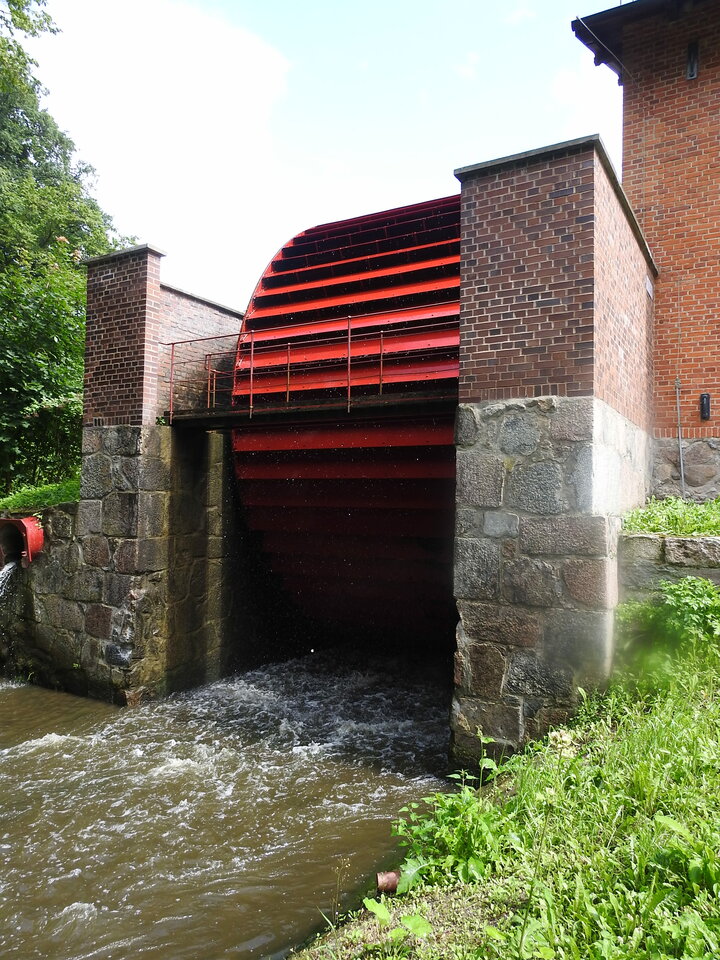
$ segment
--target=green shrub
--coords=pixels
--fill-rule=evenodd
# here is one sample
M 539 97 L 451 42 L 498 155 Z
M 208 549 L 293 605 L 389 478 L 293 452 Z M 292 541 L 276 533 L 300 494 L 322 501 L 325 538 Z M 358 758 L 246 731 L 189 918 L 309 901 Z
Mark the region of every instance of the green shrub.
M 410 889 L 420 882 L 439 884 L 476 881 L 488 876 L 502 857 L 504 815 L 502 809 L 465 781 L 457 793 L 439 793 L 423 799 L 422 804 L 414 803 L 403 809 L 404 818 L 395 824 L 395 834 L 407 851 L 398 892 Z
M 469 881 L 492 884 L 494 908 L 486 920 L 483 939 L 462 943 L 463 958 L 542 958 L 560 960 L 649 960 L 653 958 L 717 958 L 720 954 L 720 708 L 720 593 L 711 582 L 689 577 L 679 583 L 663 585 L 660 603 L 633 606 L 632 611 L 652 633 L 652 644 L 663 654 L 662 665 L 653 676 L 643 675 L 644 652 L 633 676 L 616 678 L 605 695 L 588 698 L 571 728 L 550 732 L 547 742 L 509 760 L 497 771 L 489 789 L 474 790 L 465 782 L 457 793 L 436 795 L 410 808 L 395 829 L 407 852 L 408 886 Z
M 679 498 L 671 497 L 662 500 L 651 498 L 645 506 L 629 512 L 623 520 L 623 529 L 627 532 L 652 533 L 680 536 L 720 535 L 720 498 L 702 503 L 697 503 Z
M 629 601 L 620 605 L 616 612 L 617 633 L 623 663 L 629 658 L 640 662 L 638 647 L 654 650 L 658 656 L 664 656 L 679 648 L 720 640 L 720 592 L 714 583 L 704 578 L 686 577 L 676 582 L 662 581 L 659 586 L 660 595 L 656 603 L 644 603 Z

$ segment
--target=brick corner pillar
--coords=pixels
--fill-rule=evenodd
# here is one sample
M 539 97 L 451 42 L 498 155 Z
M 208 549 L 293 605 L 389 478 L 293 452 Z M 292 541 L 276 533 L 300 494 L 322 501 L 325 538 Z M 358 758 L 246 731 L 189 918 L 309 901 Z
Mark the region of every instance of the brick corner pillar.
M 92 259 L 87 262 L 87 306 L 84 405 L 84 426 L 146 425 L 156 423 L 157 369 L 158 344 L 161 328 L 160 261 L 164 254 L 152 246 L 144 244 Z
M 95 689 L 105 689 L 116 702 L 133 702 L 144 692 L 155 693 L 165 690 L 168 624 L 167 593 L 171 483 L 171 428 L 157 425 L 158 348 L 162 335 L 160 283 L 160 250 L 146 244 L 88 260 L 86 355 L 81 496 L 76 523 L 83 564 L 78 591 L 92 663 L 87 664 Z
M 226 437 L 198 428 L 175 429 L 157 421 L 165 411 L 158 385 L 163 373 L 160 351 L 164 341 L 226 333 L 236 324 L 238 315 L 160 284 L 161 251 L 145 244 L 89 261 L 81 499 L 76 518 L 76 537 L 81 553 L 81 567 L 69 590 L 83 617 L 82 652 L 78 658 L 93 693 L 126 704 L 219 677 L 225 670 L 232 627 L 233 504 L 229 476 L 230 451 Z
M 652 291 L 656 270 L 598 137 L 591 137 L 461 170 L 461 280 L 460 401 L 456 430 L 457 461 L 455 567 L 455 595 L 459 613 L 452 725 L 452 760 L 462 767 L 474 764 L 482 749 L 478 734 L 494 738 L 496 752 L 516 749 L 569 716 L 577 700 L 579 686 L 589 689 L 606 681 L 612 662 L 612 613 L 617 597 L 616 548 L 620 512 L 644 499 L 648 485 L 650 456 L 649 419 L 652 370 Z

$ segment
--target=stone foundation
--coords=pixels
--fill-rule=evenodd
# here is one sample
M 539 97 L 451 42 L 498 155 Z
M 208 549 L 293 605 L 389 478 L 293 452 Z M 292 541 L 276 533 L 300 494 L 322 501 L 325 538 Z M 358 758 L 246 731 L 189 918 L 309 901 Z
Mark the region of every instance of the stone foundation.
M 226 671 L 240 623 L 237 606 L 241 590 L 236 574 L 233 494 L 228 439 L 219 434 L 176 434 L 167 427 L 110 426 L 84 429 L 81 503 L 55 508 L 43 514 L 46 548 L 19 577 L 15 596 L 4 612 L 4 657 L 11 672 L 34 677 L 43 684 L 122 703 L 215 679 Z
M 720 537 L 664 537 L 648 534 L 622 534 L 619 544 L 619 566 L 622 600 L 650 600 L 656 594 L 661 581 L 676 581 L 688 576 L 706 578 L 720 585 Z
M 700 502 L 720 497 L 720 438 L 708 438 L 683 440 L 683 455 L 685 482 L 685 497 Z M 680 477 L 680 462 L 678 442 L 676 438 L 661 438 L 654 440 L 654 475 L 653 492 L 656 497 L 682 496 Z
M 600 685 L 608 676 L 612 657 L 612 611 L 617 601 L 616 547 L 620 523 L 618 515 L 646 498 L 650 451 L 648 435 L 601 401 L 593 398 L 543 397 L 460 405 L 457 424 L 457 507 L 455 591 L 460 618 L 457 639 L 456 670 L 452 723 L 454 761 L 472 764 L 479 753 L 477 731 L 494 738 L 496 750 L 513 750 L 566 717 L 574 706 L 578 688 Z

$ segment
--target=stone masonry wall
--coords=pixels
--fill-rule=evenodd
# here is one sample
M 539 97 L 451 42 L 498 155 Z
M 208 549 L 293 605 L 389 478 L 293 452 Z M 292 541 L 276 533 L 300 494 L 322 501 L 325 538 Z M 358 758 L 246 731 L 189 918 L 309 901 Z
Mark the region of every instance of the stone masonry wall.
M 643 500 L 648 475 L 649 443 L 646 433 L 594 398 L 544 397 L 460 405 L 457 427 L 457 508 L 455 591 L 460 616 L 453 711 L 453 753 L 458 762 L 471 761 L 478 752 L 477 729 L 494 737 L 500 748 L 514 749 L 567 717 L 575 701 L 577 686 L 595 686 L 607 677 L 612 653 L 612 610 L 617 600 L 616 545 L 620 523 L 615 514 Z
M 243 592 L 243 580 L 238 548 L 234 480 L 229 435 L 191 431 L 184 436 L 173 430 L 172 464 L 173 468 L 170 535 L 168 543 L 168 631 L 166 671 L 168 689 L 177 690 L 218 679 L 227 673 L 252 635 L 246 614 L 250 599 Z
M 93 635 L 84 633 L 87 612 L 92 625 L 92 610 L 99 599 L 100 586 L 95 571 L 82 569 L 82 552 L 76 536 L 77 504 L 71 503 L 44 510 L 40 518 L 45 536 L 44 549 L 25 570 L 15 570 L 10 590 L 0 608 L 0 664 L 9 675 L 33 680 L 47 686 L 57 687 L 79 694 L 111 699 L 111 676 L 113 667 L 99 658 L 99 643 Z
M 660 581 L 665 580 L 673 582 L 688 576 L 706 578 L 720 585 L 720 537 L 664 537 L 648 534 L 622 534 L 619 543 L 620 600 L 648 600 L 657 592 Z
M 121 701 L 193 685 L 222 673 L 236 624 L 231 574 L 234 513 L 229 476 L 229 448 L 224 438 L 188 428 L 179 434 L 156 424 L 167 412 L 170 341 L 229 336 L 232 345 L 240 329 L 242 314 L 160 283 L 161 252 L 145 244 L 89 261 L 85 397 L 81 494 L 71 546 L 88 588 L 75 579 L 61 595 L 73 605 L 78 661 L 86 673 L 89 692 Z M 206 347 L 202 346 L 199 354 L 203 363 Z
M 18 588 L 5 616 L 0 644 L 12 670 L 52 686 L 122 704 L 220 677 L 233 649 L 237 621 L 232 530 L 234 506 L 228 482 L 230 461 L 227 441 L 219 435 L 197 434 L 191 456 L 169 427 L 117 427 L 85 428 L 81 503 L 55 508 L 42 515 L 47 545 L 27 569 L 15 575 Z
M 682 440 L 685 487 L 684 494 L 686 498 L 700 502 L 720 496 L 720 436 L 691 440 Z M 653 492 L 657 497 L 678 496 L 684 495 L 681 484 L 680 460 L 678 442 L 676 437 L 654 439 L 654 479 Z

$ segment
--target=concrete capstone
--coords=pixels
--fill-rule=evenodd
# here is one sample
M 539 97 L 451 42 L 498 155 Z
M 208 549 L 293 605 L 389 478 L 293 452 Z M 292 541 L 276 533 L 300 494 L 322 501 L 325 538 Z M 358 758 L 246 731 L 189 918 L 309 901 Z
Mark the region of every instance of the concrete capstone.
M 691 538 L 665 537 L 665 560 L 667 564 L 700 568 L 711 568 L 720 567 L 720 537 L 695 537 Z

